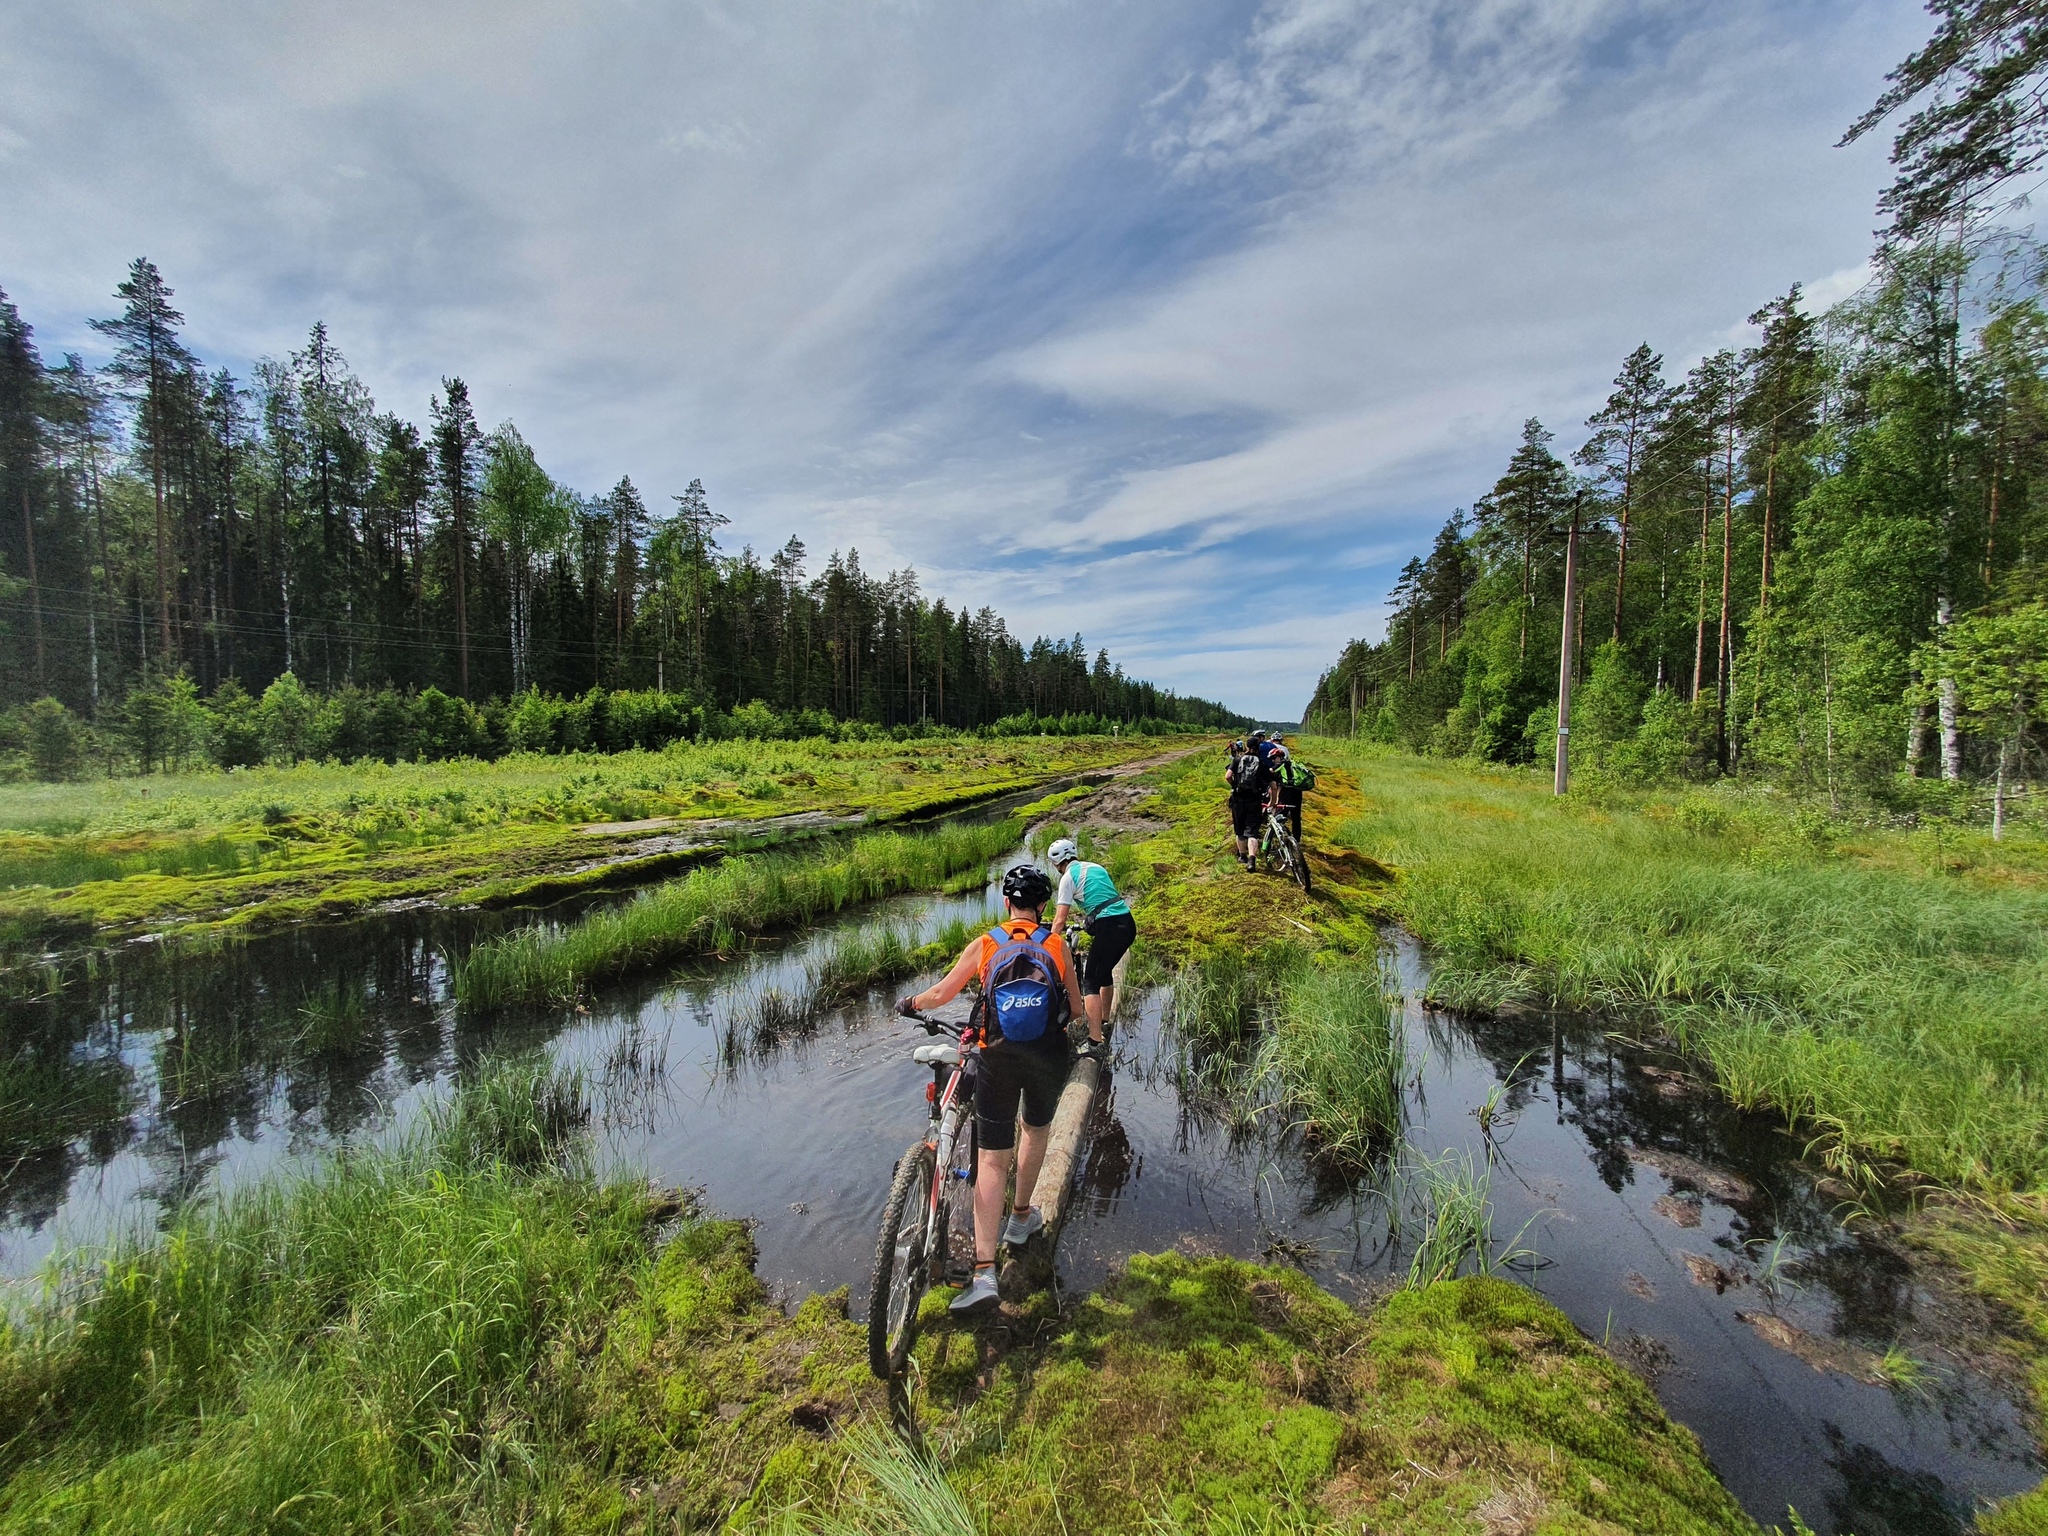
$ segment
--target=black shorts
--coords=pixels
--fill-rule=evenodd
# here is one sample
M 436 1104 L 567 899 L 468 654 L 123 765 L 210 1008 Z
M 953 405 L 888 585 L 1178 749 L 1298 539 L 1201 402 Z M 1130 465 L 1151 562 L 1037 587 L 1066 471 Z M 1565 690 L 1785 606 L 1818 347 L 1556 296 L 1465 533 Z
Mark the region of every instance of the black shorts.
M 1242 796 L 1233 794 L 1229 799 L 1230 812 L 1235 835 L 1241 838 L 1257 837 L 1261 834 L 1263 823 L 1263 797 L 1257 794 Z
M 1091 942 L 1085 958 L 1081 989 L 1084 996 L 1112 990 L 1114 967 L 1130 949 L 1136 938 L 1135 919 L 1126 912 L 1097 919 L 1088 926 Z
M 975 1109 L 980 1149 L 1001 1152 L 1014 1146 L 1020 1099 L 1024 1124 L 1035 1128 L 1050 1125 L 1068 1076 L 1070 1055 L 1063 1026 L 1026 1045 L 1002 1040 L 984 1048 L 980 1054 L 975 1091 Z

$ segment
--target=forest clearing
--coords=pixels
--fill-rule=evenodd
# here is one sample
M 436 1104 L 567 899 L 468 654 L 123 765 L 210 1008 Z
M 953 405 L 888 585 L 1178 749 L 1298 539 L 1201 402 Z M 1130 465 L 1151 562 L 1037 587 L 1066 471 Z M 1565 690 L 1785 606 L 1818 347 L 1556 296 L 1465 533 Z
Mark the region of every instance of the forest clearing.
M 793 927 L 678 949 L 614 983 L 596 977 L 506 1011 L 463 999 L 464 958 L 545 929 L 421 929 L 419 913 L 259 938 L 202 970 L 166 954 L 115 979 L 129 1044 L 105 1056 L 90 996 L 36 1005 L 83 1053 L 48 1059 L 72 1118 L 9 1117 L 9 1272 L 30 1280 L 31 1230 L 101 1231 L 18 1316 L 4 1362 L 11 1464 L 0 1529 L 240 1526 L 289 1506 L 288 1527 L 812 1530 L 1468 1530 L 1476 1519 L 1620 1530 L 1741 1531 L 1790 1519 L 1841 1530 L 2023 1493 L 2035 1480 L 2038 1290 L 2048 1259 L 2023 1163 L 1958 1173 L 1889 1127 L 1950 1087 L 1939 1057 L 1904 1073 L 1868 1123 L 1815 1144 L 1816 1109 L 1721 1078 L 1715 1042 L 1774 997 L 1771 1024 L 1842 1030 L 1978 959 L 1877 944 L 1897 978 L 1846 997 L 1696 914 L 1661 994 L 1631 995 L 1614 926 L 1673 937 L 1639 890 L 1602 888 L 1656 870 L 1805 881 L 1817 934 L 1833 931 L 1830 893 L 1864 911 L 1930 882 L 1981 906 L 1966 939 L 2002 943 L 1996 913 L 2033 910 L 2030 844 L 1916 837 L 1847 826 L 1824 840 L 1787 808 L 1646 795 L 1553 802 L 1534 779 L 1306 738 L 1322 778 L 1306 817 L 1316 894 L 1228 858 L 1214 747 L 1025 808 L 886 837 L 931 839 L 933 854 L 859 856 L 935 894 L 790 908 Z M 863 1265 L 918 1075 L 883 988 L 945 966 L 1028 827 L 1032 846 L 1075 834 L 1132 895 L 1144 935 L 1058 1256 L 1061 1281 L 978 1325 L 950 1322 L 930 1296 L 903 1401 L 867 1371 Z M 215 1168 L 145 1236 L 117 1236 L 163 1195 L 122 1170 L 170 1134 Z M 789 855 L 778 881 L 826 881 L 864 834 Z M 1584 941 L 1543 951 L 1514 914 L 1539 905 Z M 1482 941 L 1431 914 L 1502 913 Z M 1824 1455 L 1789 1468 L 1775 1446 L 1811 1435 Z M 63 1194 L 90 1165 L 113 1205 Z M 1852 1454 L 1826 1457 L 1822 1422 L 1850 1426 Z M 1528 858 L 1482 829 L 1527 821 Z M 553 919 L 566 939 L 623 907 Z M 1982 1528 L 2026 1530 L 2025 1500 Z

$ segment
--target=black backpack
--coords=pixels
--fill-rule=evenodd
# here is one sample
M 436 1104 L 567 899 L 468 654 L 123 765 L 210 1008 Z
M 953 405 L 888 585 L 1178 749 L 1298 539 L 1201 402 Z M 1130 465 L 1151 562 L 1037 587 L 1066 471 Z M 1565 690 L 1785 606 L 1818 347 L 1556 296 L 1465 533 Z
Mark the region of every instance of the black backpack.
M 1246 752 L 1236 759 L 1231 768 L 1231 780 L 1233 791 L 1239 794 L 1248 794 L 1263 788 L 1265 776 L 1264 764 L 1255 752 Z

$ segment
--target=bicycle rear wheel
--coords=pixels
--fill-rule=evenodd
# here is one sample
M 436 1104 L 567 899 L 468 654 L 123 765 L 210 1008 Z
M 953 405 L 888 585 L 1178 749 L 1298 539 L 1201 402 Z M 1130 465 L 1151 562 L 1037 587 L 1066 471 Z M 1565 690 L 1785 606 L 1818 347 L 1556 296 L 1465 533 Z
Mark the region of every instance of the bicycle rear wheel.
M 1305 894 L 1312 894 L 1312 878 L 1305 850 L 1298 840 L 1290 832 L 1287 838 L 1286 846 L 1294 877 L 1300 885 Z
M 870 1363 L 873 1373 L 885 1382 L 902 1375 L 914 1341 L 918 1309 L 930 1280 L 930 1256 L 926 1250 L 936 1159 L 932 1148 L 922 1140 L 912 1145 L 899 1162 L 886 1205 L 873 1266 L 868 1313 Z

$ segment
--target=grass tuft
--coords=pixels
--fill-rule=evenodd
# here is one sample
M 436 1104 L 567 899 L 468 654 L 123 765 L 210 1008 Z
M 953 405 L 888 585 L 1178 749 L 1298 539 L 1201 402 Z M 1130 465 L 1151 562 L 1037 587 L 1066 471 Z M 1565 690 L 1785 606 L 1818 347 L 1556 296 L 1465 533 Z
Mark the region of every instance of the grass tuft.
M 455 995 L 470 1008 L 567 1001 L 592 986 L 693 955 L 729 950 L 751 935 L 776 926 L 801 923 L 864 901 L 908 890 L 933 888 L 959 872 L 984 864 L 1016 845 L 1021 829 L 1008 821 L 978 826 L 950 826 L 924 834 L 878 833 L 858 837 L 842 847 L 810 856 L 768 853 L 730 859 L 652 889 L 620 907 L 595 912 L 566 927 L 529 928 L 480 945 L 453 967 Z

